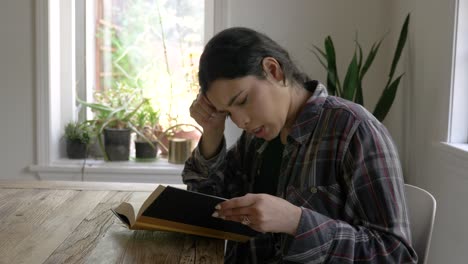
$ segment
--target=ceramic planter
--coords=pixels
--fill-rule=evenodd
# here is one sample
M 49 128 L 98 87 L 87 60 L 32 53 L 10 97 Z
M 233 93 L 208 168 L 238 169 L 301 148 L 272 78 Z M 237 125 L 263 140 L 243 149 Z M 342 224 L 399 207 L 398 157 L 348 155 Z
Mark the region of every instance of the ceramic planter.
M 87 158 L 87 145 L 78 140 L 73 140 L 67 139 L 66 142 L 66 149 L 67 157 L 70 159 L 83 159 Z
M 135 141 L 135 155 L 137 159 L 155 159 L 157 155 L 158 150 L 158 146 L 157 142 L 152 142 L 154 146 L 154 147 L 149 144 L 149 143 L 144 141 L 142 142 Z
M 109 161 L 129 161 L 130 145 L 130 141 L 131 129 L 120 129 L 104 128 L 104 147 Z

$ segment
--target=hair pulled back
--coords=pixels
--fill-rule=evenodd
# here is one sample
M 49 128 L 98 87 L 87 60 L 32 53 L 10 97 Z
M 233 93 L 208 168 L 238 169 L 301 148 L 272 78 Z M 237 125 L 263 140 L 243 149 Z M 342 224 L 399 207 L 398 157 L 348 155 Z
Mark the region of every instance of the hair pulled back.
M 269 37 L 251 29 L 239 27 L 234 27 L 222 31 L 215 35 L 206 45 L 200 58 L 199 69 L 199 81 L 202 93 L 206 93 L 213 82 L 219 79 L 232 79 L 244 77 L 251 75 L 255 76 L 260 79 L 265 79 L 265 74 L 262 66 L 262 62 L 265 57 L 272 57 L 278 61 L 285 77 L 284 82 L 292 82 L 301 84 L 309 80 L 306 74 L 302 73 L 292 61 L 287 51 Z

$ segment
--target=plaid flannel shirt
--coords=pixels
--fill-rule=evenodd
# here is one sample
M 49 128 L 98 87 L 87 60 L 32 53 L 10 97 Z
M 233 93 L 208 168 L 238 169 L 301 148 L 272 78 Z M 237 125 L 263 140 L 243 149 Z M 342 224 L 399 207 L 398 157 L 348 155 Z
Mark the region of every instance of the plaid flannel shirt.
M 417 263 L 417 256 L 411 245 L 411 236 L 405 198 L 403 177 L 397 150 L 386 128 L 373 116 L 361 106 L 334 96 L 327 96 L 326 87 L 315 81 L 305 85 L 314 92 L 296 120 L 284 149 L 278 184 L 277 195 L 302 208 L 302 214 L 295 236 L 278 233 L 268 233 L 260 235 L 245 243 L 228 242 L 225 259 L 227 263 Z M 186 163 L 182 176 L 189 189 L 229 198 L 245 195 L 253 190 L 254 181 L 260 167 L 263 150 L 268 142 L 244 133 L 228 151 L 224 142 L 219 154 L 209 160 L 204 159 L 197 147 Z M 256 254 L 260 250 L 272 252 L 269 259 L 261 259 Z

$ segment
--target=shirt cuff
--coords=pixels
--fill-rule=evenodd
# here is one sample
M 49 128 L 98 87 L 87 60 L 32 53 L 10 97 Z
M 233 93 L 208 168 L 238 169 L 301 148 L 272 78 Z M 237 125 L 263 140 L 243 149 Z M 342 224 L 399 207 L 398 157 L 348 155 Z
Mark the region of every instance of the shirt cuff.
M 301 216 L 295 236 L 289 236 L 289 240 L 285 249 L 286 251 L 285 255 L 289 256 L 302 253 L 308 249 L 325 243 L 333 239 L 334 228 L 336 225 L 336 221 L 330 218 L 307 208 L 301 207 L 302 212 Z
M 204 169 L 204 171 L 208 172 L 208 174 L 212 171 L 216 170 L 219 166 L 224 160 L 226 156 L 226 141 L 224 137 L 223 138 L 220 149 L 217 154 L 209 159 L 207 159 L 201 154 L 200 147 L 201 140 L 193 152 L 193 157 L 198 163 L 200 167 Z

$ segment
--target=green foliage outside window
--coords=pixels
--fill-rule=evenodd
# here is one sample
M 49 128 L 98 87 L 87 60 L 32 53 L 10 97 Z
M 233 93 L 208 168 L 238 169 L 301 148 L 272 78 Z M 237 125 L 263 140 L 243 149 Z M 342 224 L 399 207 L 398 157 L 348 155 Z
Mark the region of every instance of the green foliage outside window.
M 142 0 L 129 0 L 127 1 L 115 1 L 111 11 L 112 16 L 100 21 L 97 36 L 105 44 L 102 50 L 104 60 L 107 60 L 108 65 L 102 69 L 112 71 L 102 73 L 101 80 L 102 88 L 98 93 L 115 90 L 116 87 L 137 90 L 140 98 L 149 98 L 153 108 L 158 110 L 160 115 L 159 121 L 162 126 L 166 128 L 179 123 L 195 123 L 189 116 L 187 105 L 195 98 L 199 88 L 197 78 L 198 60 L 202 50 L 204 26 L 200 21 L 204 21 L 204 1 L 178 0 L 160 0 L 156 1 Z M 101 100 L 98 95 L 95 100 Z

